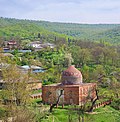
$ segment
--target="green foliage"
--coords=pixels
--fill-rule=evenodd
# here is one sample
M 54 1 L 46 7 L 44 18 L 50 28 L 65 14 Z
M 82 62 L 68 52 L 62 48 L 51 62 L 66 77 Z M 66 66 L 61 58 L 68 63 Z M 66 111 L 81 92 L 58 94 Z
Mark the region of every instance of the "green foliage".
M 114 102 L 110 105 L 114 108 L 109 107 L 96 110 L 97 113 L 92 116 L 86 117 L 86 121 L 92 121 L 99 122 L 118 121 L 119 112 L 112 108 L 119 110 L 119 103 L 120 105 L 119 97 L 120 89 L 119 91 L 120 81 L 120 51 L 119 38 L 120 40 L 119 32 L 120 30 L 119 25 L 104 25 L 98 24 L 99 25 L 76 24 L 54 23 L 41 21 L 19 20 L 14 19 L 0 18 L 0 36 L 4 38 L 0 38 L 0 44 L 2 45 L 3 41 L 11 39 L 16 39 L 20 44 L 21 48 L 32 49 L 32 52 L 23 53 L 19 53 L 18 50 L 13 50 L 15 51 L 11 53 L 15 56 L 11 58 L 4 57 L 1 52 L 0 57 L 0 62 L 9 63 L 20 65 L 33 65 L 42 66 L 46 69 L 45 73 L 38 75 L 34 74 L 34 78 L 38 78 L 42 80 L 43 85 L 46 85 L 59 82 L 61 77 L 61 72 L 66 69 L 69 65 L 74 64 L 76 68 L 77 68 L 82 72 L 83 78 L 83 82 L 97 82 L 98 84 L 99 94 L 103 101 L 112 98 Z M 78 113 L 73 111 L 69 111 L 66 109 L 56 109 L 51 115 L 46 117 L 45 121 L 60 121 L 64 122 L 68 121 L 67 115 L 72 114 L 72 121 L 78 121 L 77 117 Z M 54 42 L 56 46 L 54 49 L 47 48 L 36 52 L 30 47 L 26 45 L 34 40 L 45 42 Z M 9 80 L 12 78 L 17 81 L 20 77 L 17 73 L 13 67 L 13 70 L 6 71 L 4 75 L 6 74 L 5 79 Z M 11 89 L 8 93 L 3 90 L 2 99 L 6 99 L 7 95 L 8 97 L 12 90 Z M 37 121 L 46 115 L 44 114 L 38 112 Z M 18 93 L 23 93 L 21 89 L 24 85 L 21 87 L 16 89 Z M 4 116 L 5 111 L 0 109 L 0 115 Z M 36 103 L 40 101 L 34 101 L 32 106 L 36 107 Z M 89 117 L 92 118 L 92 120 L 89 120 Z M 40 90 L 36 92 L 41 92 Z M 115 43 L 116 45 L 112 45 Z M 114 114 L 114 116 L 111 115 Z
M 67 38 L 65 37 L 67 36 L 63 35 L 53 32 L 51 32 L 46 29 L 43 28 L 45 27 L 39 26 L 38 25 L 35 21 L 23 20 L 12 19 L 4 18 L 0 18 L 0 28 L 1 26 L 0 33 L 0 37 L 4 37 L 6 40 L 15 38 L 15 39 L 19 40 L 17 39 L 28 40 L 42 40 L 43 42 L 47 40 L 47 41 L 55 41 L 54 39 L 56 38 L 54 37 L 61 38 Z M 38 37 L 38 33 L 42 34 L 41 35 L 40 38 Z
M 104 107 L 102 109 L 102 107 L 95 110 L 95 113 L 97 114 L 94 114 L 90 115 L 94 118 L 95 122 L 109 122 L 110 121 L 115 122 L 119 122 L 120 120 L 119 115 L 120 117 L 120 112 L 116 110 L 109 106 Z
M 0 119 L 1 119 L 6 116 L 8 111 L 4 108 L 0 107 Z
M 95 110 L 92 114 L 86 114 L 84 118 L 84 121 L 87 122 L 94 122 L 92 121 L 97 122 L 119 122 L 120 118 L 119 120 L 120 112 L 118 111 L 117 111 L 114 109 L 108 106 L 104 107 L 106 108 L 99 108 Z M 68 109 L 64 108 L 66 109 L 62 109 L 58 108 L 59 109 L 55 109 L 53 113 L 46 118 L 42 119 L 42 122 L 54 122 L 52 121 L 59 122 L 69 122 L 69 114 L 71 117 L 70 122 L 79 122 L 79 117 L 78 113 L 73 112 L 75 111 L 70 111 L 68 114 Z
M 120 110 L 120 99 L 116 99 L 112 102 L 111 107 L 112 107 L 117 110 Z
M 43 21 L 24 20 L 12 19 L 4 18 L 0 18 L 0 28 L 1 26 L 0 33 L 0 37 L 3 37 L 7 39 L 7 40 L 13 38 L 20 38 L 24 40 L 26 39 L 30 40 L 34 40 L 38 39 L 44 41 L 56 42 L 57 41 L 63 38 L 64 38 L 66 41 L 68 37 L 70 37 L 69 40 L 72 41 L 71 39 L 79 39 L 79 38 L 83 40 L 95 41 L 100 42 L 107 45 L 110 45 L 109 42 L 115 44 L 120 44 L 119 39 L 120 41 L 120 34 L 119 36 L 120 30 L 120 25 L 118 24 L 83 24 L 65 23 L 58 23 Z

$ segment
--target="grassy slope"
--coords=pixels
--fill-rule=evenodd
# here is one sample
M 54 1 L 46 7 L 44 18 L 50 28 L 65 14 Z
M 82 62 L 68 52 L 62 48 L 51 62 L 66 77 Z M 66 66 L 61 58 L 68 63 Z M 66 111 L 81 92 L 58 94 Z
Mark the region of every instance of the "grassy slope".
M 109 106 L 105 106 L 107 107 L 102 107 L 98 109 L 95 110 L 96 114 L 95 114 L 92 116 L 95 120 L 95 122 L 120 122 L 120 111 L 118 111 Z
M 120 122 L 120 112 L 114 109 L 109 106 L 105 106 L 107 107 L 102 107 L 97 109 L 92 113 L 94 114 L 90 114 L 85 117 L 85 122 Z M 56 122 L 68 122 L 68 113 L 67 109 L 54 109 L 54 110 L 53 114 L 52 114 L 42 121 L 43 122 L 53 122 L 53 120 Z M 71 122 L 78 122 L 77 117 L 78 115 L 75 113 L 73 113 L 72 115 L 73 121 Z

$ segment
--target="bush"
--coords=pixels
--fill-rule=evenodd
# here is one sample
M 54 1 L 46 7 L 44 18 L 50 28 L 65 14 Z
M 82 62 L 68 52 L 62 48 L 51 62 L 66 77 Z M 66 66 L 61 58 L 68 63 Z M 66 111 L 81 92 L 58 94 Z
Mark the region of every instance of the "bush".
M 120 99 L 116 99 L 111 103 L 111 107 L 112 107 L 117 110 L 120 110 Z
M 4 108 L 0 108 L 0 118 L 2 118 L 6 116 L 7 112 Z

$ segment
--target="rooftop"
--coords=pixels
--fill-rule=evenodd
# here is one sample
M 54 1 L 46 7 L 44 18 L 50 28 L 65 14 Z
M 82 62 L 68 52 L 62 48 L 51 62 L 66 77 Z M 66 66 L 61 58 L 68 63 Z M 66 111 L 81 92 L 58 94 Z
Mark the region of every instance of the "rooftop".
M 60 83 L 55 83 L 57 84 L 52 84 L 46 85 L 44 86 L 49 86 L 54 87 L 52 86 L 61 87 L 79 87 L 91 85 L 95 84 L 97 83 L 82 83 L 79 85 L 64 85 Z
M 27 70 L 31 68 L 32 69 L 42 69 L 42 67 L 32 65 L 31 67 L 27 65 L 23 65 L 25 66 L 21 66 L 21 68 L 27 69 Z
M 67 69 L 64 71 L 63 71 L 62 75 L 65 76 L 69 76 L 82 77 L 82 76 L 81 72 L 77 69 L 76 69 L 74 65 L 71 66 L 67 68 L 69 69 Z

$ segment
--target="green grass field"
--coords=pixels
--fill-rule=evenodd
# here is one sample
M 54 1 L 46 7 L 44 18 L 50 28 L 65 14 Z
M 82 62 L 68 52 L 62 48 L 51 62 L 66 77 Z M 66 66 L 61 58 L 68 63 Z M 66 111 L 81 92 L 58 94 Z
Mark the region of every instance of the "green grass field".
M 118 111 L 109 106 L 105 106 L 107 107 L 102 107 L 95 110 L 94 111 L 93 113 L 89 114 L 86 113 L 84 116 L 84 122 L 120 122 L 120 111 Z M 79 122 L 78 119 L 78 115 L 77 113 L 73 111 L 69 111 L 66 109 L 57 108 L 56 110 L 56 108 L 52 111 L 54 112 L 42 120 L 42 122 L 69 122 L 68 119 L 69 117 L 68 116 L 70 115 L 72 119 L 71 118 L 71 122 Z

